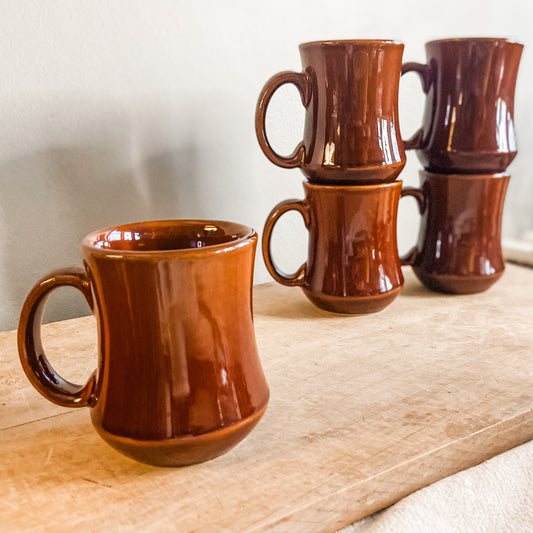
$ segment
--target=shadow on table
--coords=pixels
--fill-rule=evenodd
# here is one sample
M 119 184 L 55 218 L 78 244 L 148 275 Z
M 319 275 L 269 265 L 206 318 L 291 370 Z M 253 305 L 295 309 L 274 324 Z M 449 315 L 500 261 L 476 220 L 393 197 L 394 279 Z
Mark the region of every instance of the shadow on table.
M 268 290 L 266 285 L 259 285 L 254 288 L 255 297 L 254 310 L 254 316 L 272 316 L 287 319 L 344 319 L 367 315 L 350 315 L 328 312 L 317 307 L 306 298 L 302 291 L 297 288 L 289 289 L 268 283 Z M 422 283 L 415 279 L 407 279 L 405 284 L 397 299 L 406 298 L 434 299 L 441 297 L 451 297 L 449 295 L 433 292 L 426 288 Z M 386 307 L 381 313 L 387 311 L 390 307 Z
M 301 291 L 293 290 L 290 295 L 277 297 L 271 297 L 267 300 L 263 299 L 254 303 L 254 316 L 266 316 L 277 317 L 287 319 L 330 319 L 349 318 L 357 315 L 347 315 L 329 312 L 321 309 L 317 307 L 306 298 Z
M 356 315 L 345 315 L 324 311 L 314 306 L 311 302 L 301 301 L 283 301 L 276 304 L 266 306 L 260 305 L 254 307 L 254 316 L 266 316 L 277 317 L 287 319 L 320 319 L 343 318 L 348 318 Z
M 440 294 L 432 291 L 425 287 L 421 282 L 416 279 L 410 279 L 406 280 L 403 288 L 398 298 L 407 297 L 430 298 L 434 298 L 436 294 Z

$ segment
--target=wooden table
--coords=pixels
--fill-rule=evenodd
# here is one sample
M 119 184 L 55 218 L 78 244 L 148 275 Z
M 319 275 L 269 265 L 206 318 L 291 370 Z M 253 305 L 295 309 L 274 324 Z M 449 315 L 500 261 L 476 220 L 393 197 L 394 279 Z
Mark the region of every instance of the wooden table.
M 189 532 L 254 531 L 305 532 L 333 531 L 394 502 L 413 491 L 533 438 L 533 271 L 508 264 L 506 274 L 491 290 L 481 295 L 449 296 L 428 292 L 407 269 L 405 290 L 389 308 L 379 314 L 355 317 L 332 315 L 313 307 L 298 290 L 270 284 L 255 287 L 255 320 L 259 349 L 271 390 L 271 401 L 265 416 L 249 437 L 228 454 L 207 463 L 179 469 L 162 469 L 139 464 L 110 449 L 93 431 L 87 410 L 70 410 L 50 404 L 31 388 L 18 363 L 15 332 L 0 333 L 0 531 L 60 531 L 70 527 L 80 531 L 168 531 Z M 66 376 L 81 383 L 95 365 L 95 330 L 92 316 L 46 325 L 45 343 L 54 366 Z

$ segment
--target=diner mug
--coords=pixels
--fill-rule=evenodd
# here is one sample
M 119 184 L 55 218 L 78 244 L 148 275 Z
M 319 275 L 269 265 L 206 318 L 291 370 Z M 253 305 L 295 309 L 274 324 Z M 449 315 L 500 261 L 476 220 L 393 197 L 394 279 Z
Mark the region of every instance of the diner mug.
M 479 174 L 504 172 L 517 153 L 514 123 L 514 98 L 516 81 L 523 45 L 506 39 L 490 38 L 463 38 L 432 41 L 425 45 L 427 58 L 427 64 L 407 63 L 402 66 L 402 74 L 413 70 L 420 75 L 424 91 L 427 95 L 422 126 L 409 141 L 404 141 L 405 150 L 416 149 L 418 157 L 426 170 L 439 173 L 468 173 Z
M 89 406 L 93 425 L 104 440 L 119 451 L 139 461 L 159 466 L 176 466 L 200 462 L 220 455 L 243 439 L 259 421 L 267 406 L 269 391 L 258 356 L 254 333 L 251 301 L 253 264 L 258 235 L 251 228 L 231 222 L 200 220 L 165 220 L 134 223 L 96 231 L 82 239 L 81 248 L 84 268 L 68 268 L 54 271 L 39 281 L 30 292 L 22 309 L 18 332 L 19 355 L 25 372 L 35 388 L 49 400 L 59 405 L 73 407 Z M 41 343 L 40 325 L 44 304 L 49 293 L 58 286 L 73 286 L 82 292 L 96 318 L 99 337 L 98 366 L 85 385 L 72 384 L 57 374 L 48 361 Z
M 267 269 L 276 281 L 286 286 L 300 286 L 307 297 L 317 306 L 331 312 L 350 314 L 370 313 L 380 311 L 394 300 L 403 286 L 403 278 L 397 247 L 396 229 L 398 204 L 401 192 L 402 181 L 387 184 L 360 186 L 331 186 L 312 184 L 304 181 L 305 200 L 286 200 L 276 205 L 267 218 L 263 233 L 262 246 L 263 255 Z M 299 211 L 308 231 L 308 259 L 293 275 L 285 275 L 274 263 L 271 252 L 271 241 L 273 228 L 280 216 L 290 210 Z
M 417 246 L 401 261 L 406 265 L 411 265 L 418 278 L 429 288 L 436 291 L 461 294 L 476 293 L 486 290 L 500 278 L 505 268 L 501 246 L 501 225 L 505 196 L 510 177 L 506 174 L 475 175 L 471 174 L 454 175 L 433 173 L 421 171 L 421 189 L 405 188 L 402 194 L 414 196 L 418 203 L 422 218 Z
M 299 48 L 303 67 L 303 72 L 282 72 L 272 77 L 263 88 L 257 103 L 255 126 L 260 147 L 271 162 L 284 168 L 299 167 L 310 182 L 332 184 L 367 184 L 394 181 L 404 167 L 406 161 L 398 123 L 398 94 L 403 48 L 403 43 L 387 40 L 348 40 L 344 41 L 326 41 L 301 44 Z M 270 145 L 265 128 L 265 117 L 271 97 L 278 88 L 287 83 L 293 83 L 299 92 L 306 111 L 303 140 L 297 147 L 292 155 L 285 157 L 277 154 Z

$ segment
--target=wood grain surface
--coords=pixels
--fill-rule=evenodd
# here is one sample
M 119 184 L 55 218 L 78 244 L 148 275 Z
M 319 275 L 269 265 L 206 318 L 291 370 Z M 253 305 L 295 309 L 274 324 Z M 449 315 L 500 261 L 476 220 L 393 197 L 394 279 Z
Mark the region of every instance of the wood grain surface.
M 503 278 L 485 294 L 450 296 L 428 292 L 407 269 L 405 289 L 394 303 L 379 314 L 352 317 L 329 314 L 312 306 L 298 289 L 269 284 L 255 287 L 255 324 L 259 350 L 272 393 L 268 411 L 254 432 L 231 452 L 213 461 L 185 468 L 166 469 L 137 464 L 108 447 L 93 430 L 87 409 L 70 410 L 52 405 L 35 392 L 23 374 L 17 357 L 15 332 L 0 333 L 0 530 L 5 531 L 57 531 L 70 527 L 81 531 L 234 532 L 238 531 L 319 532 L 333 531 L 392 503 L 411 492 L 533 438 L 533 271 L 508 264 Z M 90 317 L 46 325 L 44 339 L 50 360 L 67 378 L 81 383 L 94 368 L 96 339 L 94 320 Z

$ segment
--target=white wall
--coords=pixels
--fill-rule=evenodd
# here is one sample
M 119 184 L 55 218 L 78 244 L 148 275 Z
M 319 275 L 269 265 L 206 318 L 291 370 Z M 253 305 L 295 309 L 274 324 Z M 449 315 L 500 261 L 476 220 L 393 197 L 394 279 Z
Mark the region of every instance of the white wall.
M 254 113 L 257 96 L 266 79 L 282 69 L 301 70 L 297 45 L 304 41 L 343 38 L 397 38 L 406 44 L 404 60 L 424 60 L 424 41 L 449 36 L 505 36 L 526 43 L 518 83 L 515 114 L 520 153 L 511 170 L 513 176 L 506 206 L 504 232 L 512 236 L 533 225 L 533 178 L 527 170 L 533 163 L 533 102 L 533 62 L 530 49 L 533 3 L 528 0 L 453 0 L 433 2 L 427 0 L 335 1 L 235 1 L 125 0 L 4 0 L 1 6 L 0 59 L 0 223 L 2 227 L 0 253 L 0 329 L 16 328 L 20 306 L 29 288 L 42 275 L 57 267 L 80 263 L 77 242 L 89 231 L 100 227 L 142 219 L 171 217 L 216 218 L 240 221 L 261 230 L 269 210 L 281 199 L 302 196 L 300 171 L 275 168 L 261 153 L 254 134 Z M 269 119 L 272 140 L 287 153 L 299 139 L 304 116 L 294 89 L 283 89 L 273 103 Z M 297 265 L 305 256 L 305 234 L 296 215 L 278 226 L 289 234 L 276 233 L 275 250 L 286 270 Z M 423 100 L 417 78 L 410 76 L 401 81 L 401 124 L 405 138 L 415 130 L 421 116 Z M 82 298 L 68 290 L 51 299 L 47 319 L 58 319 L 88 312 Z M 417 219 L 414 204 L 409 199 L 400 211 L 400 248 L 405 251 L 415 239 Z M 418 184 L 416 156 L 412 152 L 402 178 L 409 184 Z M 255 281 L 261 282 L 269 279 L 259 254 Z

